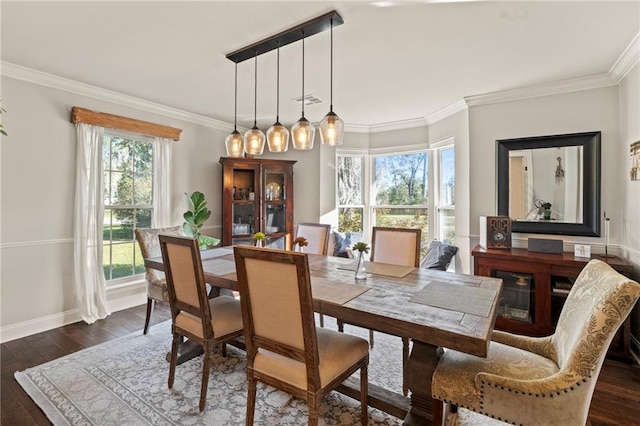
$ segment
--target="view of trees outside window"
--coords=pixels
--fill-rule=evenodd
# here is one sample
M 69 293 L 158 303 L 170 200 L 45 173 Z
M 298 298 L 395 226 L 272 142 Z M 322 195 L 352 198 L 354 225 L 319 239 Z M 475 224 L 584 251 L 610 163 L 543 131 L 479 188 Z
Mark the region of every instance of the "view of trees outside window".
M 144 273 L 145 269 L 142 255 L 134 236 L 134 229 L 150 227 L 153 198 L 153 146 L 150 142 L 105 135 L 103 141 L 104 204 L 103 239 L 103 266 L 105 277 L 108 280 Z
M 440 150 L 440 160 L 439 164 L 440 172 L 439 180 L 440 184 L 439 189 L 439 204 L 438 202 L 439 228 L 438 233 L 439 239 L 450 244 L 455 244 L 455 160 L 453 147 L 449 147 Z
M 373 187 L 374 191 L 372 207 L 373 213 L 372 222 L 373 226 L 412 228 L 418 227 L 422 229 L 423 257 L 428 247 L 429 235 L 428 186 L 428 156 L 426 152 L 406 154 L 379 156 L 374 157 L 373 161 L 374 177 Z
M 364 199 L 363 190 L 363 180 L 364 172 L 363 157 L 343 156 L 339 156 L 337 160 L 338 202 L 339 217 L 338 232 L 361 232 L 363 228 Z

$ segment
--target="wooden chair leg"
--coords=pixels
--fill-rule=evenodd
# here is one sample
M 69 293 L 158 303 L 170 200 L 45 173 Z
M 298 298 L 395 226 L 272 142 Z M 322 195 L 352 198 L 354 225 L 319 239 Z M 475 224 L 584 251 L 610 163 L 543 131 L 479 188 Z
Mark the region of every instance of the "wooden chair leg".
M 338 319 L 337 321 L 338 331 L 340 332 L 344 332 L 344 322 Z
M 155 300 L 148 298 L 147 301 L 146 317 L 143 332 L 144 336 L 148 333 L 150 318 L 153 312 L 155 303 Z
M 324 316 L 323 314 L 319 314 L 319 319 L 320 327 L 324 328 Z
M 221 347 L 222 355 L 222 356 L 226 358 L 227 356 L 227 345 L 226 343 L 222 343 L 222 349 Z
M 369 330 L 369 345 L 372 350 L 374 346 L 374 334 L 373 330 Z
M 177 363 L 177 357 L 179 345 L 181 341 L 181 336 L 174 333 L 172 341 L 172 346 L 170 354 L 170 368 L 168 382 L 168 388 L 171 389 L 174 383 L 175 371 Z
M 409 354 L 409 340 L 410 339 L 402 337 L 403 351 L 403 356 L 402 371 L 403 383 L 402 385 L 404 397 L 408 395 L 408 387 L 406 383 L 407 381 L 406 376 L 406 372 L 405 367 L 408 360 Z
M 204 409 L 206 402 L 206 398 L 211 365 L 212 354 L 213 350 L 213 346 L 209 344 L 206 344 L 204 349 L 203 360 L 203 366 L 202 377 L 201 390 L 199 404 L 199 410 L 202 412 Z
M 257 382 L 252 376 L 248 381 L 248 394 L 247 401 L 246 424 L 248 426 L 253 426 L 254 419 L 254 415 L 256 399 L 256 388 Z
M 361 399 L 361 424 L 364 426 L 368 425 L 368 365 L 364 365 L 361 369 L 360 374 L 360 381 L 361 393 L 360 391 Z
M 309 426 L 317 426 L 319 421 L 319 407 L 321 399 L 316 395 L 311 394 L 309 400 L 307 401 L 308 405 L 309 414 L 308 423 Z

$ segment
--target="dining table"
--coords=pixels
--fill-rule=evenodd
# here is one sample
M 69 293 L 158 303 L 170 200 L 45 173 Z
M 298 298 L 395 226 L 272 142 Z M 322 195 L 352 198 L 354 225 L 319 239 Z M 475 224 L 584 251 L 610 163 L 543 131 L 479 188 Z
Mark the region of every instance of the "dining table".
M 355 259 L 307 254 L 311 278 L 314 312 L 331 316 L 350 324 L 397 336 L 411 339 L 411 350 L 404 369 L 405 383 L 410 391 L 409 397 L 369 384 L 369 405 L 402 419 L 404 425 L 441 425 L 444 405 L 431 397 L 431 379 L 439 358 L 445 348 L 483 357 L 487 356 L 502 290 L 502 280 L 498 278 L 470 275 L 429 269 L 370 262 L 366 264 L 367 278 L 355 280 Z M 206 282 L 216 289 L 239 290 L 232 246 L 201 251 L 202 266 Z M 358 381 L 350 378 L 338 391 L 359 399 Z M 164 269 L 161 257 L 145 259 L 145 266 L 159 270 Z

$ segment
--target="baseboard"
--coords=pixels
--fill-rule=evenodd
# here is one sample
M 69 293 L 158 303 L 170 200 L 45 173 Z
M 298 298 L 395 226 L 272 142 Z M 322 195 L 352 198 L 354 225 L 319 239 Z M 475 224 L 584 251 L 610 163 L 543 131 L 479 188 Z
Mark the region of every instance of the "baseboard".
M 41 317 L 0 328 L 0 343 L 3 343 L 77 322 L 82 321 L 78 308 L 66 311 Z M 107 299 L 111 312 L 115 312 L 126 309 L 146 303 L 146 286 L 144 281 L 136 281 L 111 289 L 107 289 Z

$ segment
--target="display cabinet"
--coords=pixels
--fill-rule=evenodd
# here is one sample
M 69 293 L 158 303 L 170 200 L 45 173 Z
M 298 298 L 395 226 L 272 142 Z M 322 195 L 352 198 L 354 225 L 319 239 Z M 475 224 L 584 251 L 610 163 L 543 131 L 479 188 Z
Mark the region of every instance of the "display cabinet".
M 503 278 L 503 291 L 496 321 L 496 329 L 532 336 L 543 336 L 552 334 L 567 296 L 576 278 L 590 259 L 577 257 L 572 253 L 553 254 L 530 252 L 526 249 L 486 249 L 476 246 L 472 251 L 474 262 L 474 274 L 479 275 Z M 630 319 L 627 318 L 613 339 L 607 356 L 627 360 L 631 359 L 630 346 Z M 605 261 L 619 272 L 629 276 L 633 269 L 632 265 L 618 257 L 600 257 L 596 255 L 592 257 Z
M 283 249 L 291 249 L 293 227 L 293 167 L 296 161 L 250 158 L 239 158 L 221 157 L 219 161 L 222 166 L 222 242 L 224 246 L 241 244 L 246 245 L 253 244 L 252 234 L 262 231 L 267 237 L 267 247 Z

